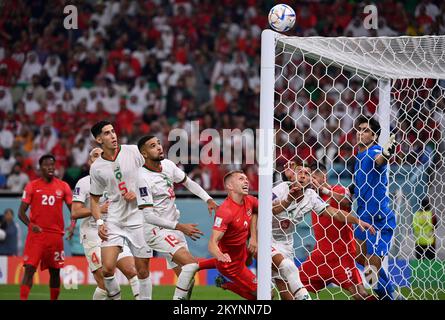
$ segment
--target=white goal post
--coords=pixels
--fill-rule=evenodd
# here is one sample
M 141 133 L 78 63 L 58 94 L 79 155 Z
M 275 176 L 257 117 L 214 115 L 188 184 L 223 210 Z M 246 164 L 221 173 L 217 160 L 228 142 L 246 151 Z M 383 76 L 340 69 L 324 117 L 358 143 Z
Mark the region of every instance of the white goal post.
M 412 116 L 412 105 L 419 96 L 433 106 L 425 121 L 429 121 L 436 113 L 436 106 L 445 102 L 440 101 L 445 89 L 439 80 L 445 78 L 445 36 L 397 37 L 363 37 L 357 38 L 339 37 L 335 38 L 321 37 L 290 37 L 265 29 L 262 34 L 261 55 L 260 128 L 263 132 L 272 131 L 284 121 L 275 114 L 278 107 L 285 117 L 292 119 L 296 130 L 300 132 L 302 138 L 309 130 L 315 130 L 315 116 L 306 114 L 308 109 L 319 110 L 327 102 L 333 111 L 337 104 L 331 100 L 342 100 L 347 94 L 350 104 L 344 103 L 341 110 L 350 110 L 353 103 L 355 110 L 346 117 L 339 113 L 335 116 L 340 130 L 331 129 L 331 148 L 322 144 L 320 136 L 316 135 L 317 143 L 322 147 L 317 149 L 318 155 L 322 155 L 330 169 L 336 164 L 334 160 L 340 149 L 338 139 L 333 137 L 338 131 L 347 130 L 339 125 L 352 122 L 358 116 L 363 114 L 376 116 L 382 128 L 379 144 L 388 140 L 391 130 L 398 129 L 401 137 L 409 139 L 406 128 L 409 124 Z M 276 134 L 261 134 L 259 141 L 259 171 L 258 268 L 258 300 L 270 300 L 272 284 L 271 261 L 272 207 L 272 188 L 275 183 L 274 179 L 282 173 L 278 167 L 275 156 L 276 142 Z M 419 186 L 409 180 L 419 169 L 407 159 L 414 156 L 412 152 L 398 162 L 396 171 L 391 172 L 390 180 L 402 176 L 403 181 L 394 183 L 400 192 L 407 183 L 419 198 L 414 199 L 407 194 L 403 201 L 420 201 L 420 194 L 416 191 Z M 432 157 L 442 151 L 445 143 L 445 128 L 438 126 L 437 130 L 442 130 L 440 137 L 433 141 L 421 142 L 421 128 L 413 129 L 413 138 L 423 153 L 427 145 L 432 145 Z M 409 212 L 397 213 L 399 218 L 407 218 L 407 224 L 402 225 L 395 236 L 400 238 L 398 245 L 413 246 L 413 237 L 410 225 L 412 221 L 410 206 Z M 445 176 L 442 172 L 443 163 L 440 168 L 433 167 L 435 184 L 444 184 L 437 192 L 436 197 L 445 196 Z M 444 200 L 436 198 L 432 202 L 440 220 L 445 219 Z M 423 187 L 427 189 L 423 196 L 431 195 L 433 182 L 429 179 Z M 322 85 L 322 79 L 318 78 L 317 69 L 324 70 L 328 85 Z M 413 254 L 400 247 L 404 259 L 408 260 L 412 258 Z M 444 112 L 435 118 L 437 124 L 445 124 Z M 292 145 L 291 133 L 285 132 L 288 138 L 286 142 L 297 150 L 299 146 Z M 369 97 L 377 97 L 378 103 L 373 110 L 371 98 L 365 100 Z M 334 76 L 327 73 L 329 68 L 335 68 Z M 344 88 L 337 88 L 343 83 L 347 83 Z M 304 130 L 300 126 L 304 122 L 306 126 Z M 336 80 L 342 76 L 341 84 Z M 408 166 L 409 173 L 403 174 Z M 443 233 L 437 237 L 443 239 Z M 324 120 L 317 123 L 328 123 Z

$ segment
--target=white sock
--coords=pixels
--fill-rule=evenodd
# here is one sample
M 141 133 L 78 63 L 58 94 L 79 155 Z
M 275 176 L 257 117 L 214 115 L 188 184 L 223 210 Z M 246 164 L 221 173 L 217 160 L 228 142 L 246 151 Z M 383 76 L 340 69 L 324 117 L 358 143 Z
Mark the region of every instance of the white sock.
M 152 300 L 152 284 L 151 279 L 152 278 L 148 277 L 144 279 L 138 279 L 139 285 L 139 300 Z
M 139 281 L 137 277 L 138 276 L 135 276 L 129 280 L 130 285 L 132 290 L 133 295 L 136 301 L 137 300 L 139 299 L 140 290 Z
M 188 293 L 191 286 L 191 283 L 194 278 L 195 273 L 199 270 L 199 267 L 197 263 L 191 263 L 183 266 L 180 274 L 177 281 L 176 288 L 174 293 L 173 300 L 183 300 L 187 299 Z
M 190 300 L 192 293 L 195 283 L 195 279 L 193 278 L 191 282 L 190 287 L 188 291 L 188 293 L 186 299 L 189 300 Z
M 108 295 L 107 291 L 98 287 L 96 287 L 96 288 L 93 295 L 93 300 L 108 300 Z
M 279 266 L 279 273 L 282 278 L 288 283 L 289 288 L 291 292 L 297 300 L 308 299 L 309 295 L 307 291 L 301 281 L 299 275 L 299 271 L 295 264 L 291 260 L 287 259 L 283 259 Z
M 114 275 L 110 277 L 104 277 L 104 284 L 106 289 L 108 293 L 108 298 L 112 300 L 121 300 L 121 294 L 120 287 Z

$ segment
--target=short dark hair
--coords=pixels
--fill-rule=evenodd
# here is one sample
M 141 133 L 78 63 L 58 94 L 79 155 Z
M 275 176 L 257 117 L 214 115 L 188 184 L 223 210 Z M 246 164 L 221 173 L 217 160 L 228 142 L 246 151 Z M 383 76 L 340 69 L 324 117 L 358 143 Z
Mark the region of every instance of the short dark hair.
M 42 156 L 41 156 L 39 160 L 39 166 L 41 166 L 44 160 L 48 159 L 52 159 L 55 163 L 56 161 L 56 160 L 54 156 L 55 155 L 50 154 L 46 154 Z
M 232 175 L 236 173 L 245 174 L 243 170 L 232 170 L 228 172 L 228 173 L 224 175 L 223 179 L 224 187 L 226 184 L 227 179 L 229 179 Z
M 152 135 L 146 135 L 139 139 L 138 143 L 137 144 L 139 151 L 140 151 L 142 147 L 143 147 L 145 143 L 153 138 L 156 138 L 156 136 Z
M 107 126 L 108 125 L 112 125 L 112 123 L 108 121 L 104 120 L 105 121 L 100 121 L 93 125 L 92 129 L 91 127 L 91 132 L 94 138 L 96 138 L 101 134 L 103 127 Z
M 357 128 L 360 124 L 364 123 L 368 123 L 372 131 L 377 135 L 377 139 L 379 138 L 381 131 L 381 127 L 379 123 L 376 119 L 372 118 L 369 118 L 365 116 L 360 116 L 356 121 L 355 125 Z

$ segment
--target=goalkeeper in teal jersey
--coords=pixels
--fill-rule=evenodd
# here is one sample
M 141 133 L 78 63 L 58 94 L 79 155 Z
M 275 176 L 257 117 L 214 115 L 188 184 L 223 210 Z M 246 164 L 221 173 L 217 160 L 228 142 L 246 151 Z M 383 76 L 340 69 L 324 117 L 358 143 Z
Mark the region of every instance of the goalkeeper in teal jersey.
M 365 267 L 365 276 L 377 295 L 381 299 L 393 299 L 394 287 L 389 276 L 382 266 L 383 258 L 388 255 L 396 224 L 395 213 L 391 210 L 388 192 L 387 164 L 395 149 L 394 134 L 383 147 L 377 144 L 381 129 L 378 121 L 362 116 L 356 120 L 358 152 L 356 158 L 354 177 L 354 194 L 357 204 L 357 214 L 360 219 L 372 225 L 377 233 L 373 235 L 356 227 L 355 234 L 358 252 L 357 261 Z

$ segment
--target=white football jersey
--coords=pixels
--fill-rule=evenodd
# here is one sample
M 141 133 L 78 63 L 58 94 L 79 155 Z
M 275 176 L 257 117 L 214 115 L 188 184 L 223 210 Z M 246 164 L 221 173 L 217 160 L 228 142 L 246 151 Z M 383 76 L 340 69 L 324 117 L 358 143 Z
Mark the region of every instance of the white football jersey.
M 92 242 L 97 241 L 100 243 L 100 237 L 98 236 L 97 225 L 95 220 L 93 216 L 89 216 L 81 219 L 80 226 L 80 239 L 81 243 L 85 240 Z M 87 176 L 80 179 L 77 183 L 74 189 L 73 194 L 73 202 L 78 202 L 83 203 L 86 208 L 90 208 L 90 176 Z M 99 202 L 101 206 L 107 201 L 107 193 L 104 193 Z M 102 219 L 106 220 L 106 216 Z
M 136 189 L 138 169 L 145 163 L 144 159 L 135 145 L 120 145 L 118 154 L 113 161 L 107 160 L 100 157 L 93 163 L 90 169 L 91 183 L 90 193 L 94 195 L 102 195 L 106 192 L 110 203 L 107 215 L 107 221 L 123 226 L 137 225 L 142 224 L 142 217 L 138 211 L 137 205 L 136 201 L 128 202 L 124 199 L 123 195 L 127 192 L 131 191 L 137 194 Z
M 164 219 L 171 221 L 178 221 L 179 219 L 180 213 L 176 206 L 175 202 L 174 183 L 179 183 L 184 181 L 187 175 L 171 161 L 167 159 L 161 160 L 161 171 L 156 171 L 145 166 L 139 168 L 137 197 L 138 201 L 138 206 L 153 205 L 154 214 Z
M 303 197 L 299 202 L 293 201 L 286 210 L 283 211 L 276 215 L 273 215 L 272 228 L 272 233 L 274 241 L 293 242 L 293 235 L 295 231 L 295 226 L 303 220 L 305 214 L 309 213 L 313 210 L 318 214 L 322 212 L 328 205 L 325 201 L 323 201 L 317 193 L 312 189 L 307 188 L 304 192 Z M 273 201 L 284 200 L 288 197 L 290 182 L 283 182 L 276 186 L 272 189 L 273 195 Z

